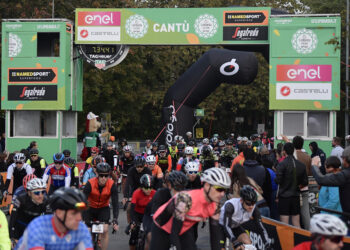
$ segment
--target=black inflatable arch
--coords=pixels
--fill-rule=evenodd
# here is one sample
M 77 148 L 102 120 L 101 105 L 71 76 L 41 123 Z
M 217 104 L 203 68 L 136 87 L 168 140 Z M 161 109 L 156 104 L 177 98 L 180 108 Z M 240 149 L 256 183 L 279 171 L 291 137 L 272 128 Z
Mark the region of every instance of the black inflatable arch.
M 163 110 L 162 115 L 163 125 L 162 135 L 159 141 L 163 141 L 168 145 L 174 140 L 174 135 L 183 135 L 188 131 L 192 131 L 192 127 L 194 123 L 194 108 L 198 105 L 218 87 L 221 83 L 225 83 L 245 85 L 251 83 L 256 77 L 258 69 L 258 61 L 253 52 L 246 52 L 215 48 L 208 51 L 194 64 L 170 87 L 165 95 L 163 102 Z

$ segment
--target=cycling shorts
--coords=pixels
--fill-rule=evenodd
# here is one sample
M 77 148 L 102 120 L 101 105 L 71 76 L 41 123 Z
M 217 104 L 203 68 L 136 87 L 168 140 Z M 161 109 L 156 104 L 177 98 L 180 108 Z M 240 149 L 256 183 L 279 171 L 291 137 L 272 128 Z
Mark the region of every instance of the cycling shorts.
M 84 213 L 84 218 L 85 224 L 89 227 L 91 227 L 91 221 L 97 221 L 102 222 L 108 224 L 110 219 L 110 209 L 108 205 L 107 207 L 99 208 L 91 208 L 91 207 L 86 211 Z
M 298 197 L 290 197 L 286 198 L 280 197 L 278 199 L 278 206 L 279 214 L 282 215 L 296 215 L 300 214 L 300 197 L 296 196 Z

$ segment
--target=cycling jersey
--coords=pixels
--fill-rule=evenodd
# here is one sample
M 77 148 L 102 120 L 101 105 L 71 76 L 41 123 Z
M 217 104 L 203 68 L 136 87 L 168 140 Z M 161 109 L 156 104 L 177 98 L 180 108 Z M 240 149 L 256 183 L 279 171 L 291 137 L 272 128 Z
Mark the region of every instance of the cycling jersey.
M 144 214 L 144 211 L 147 205 L 152 199 L 154 195 L 156 192 L 155 190 L 151 190 L 151 191 L 150 195 L 145 195 L 145 193 L 141 190 L 143 189 L 137 189 L 133 194 L 131 203 L 136 205 L 134 211 L 141 214 Z
M 71 180 L 70 185 L 71 187 L 75 186 L 75 187 L 79 188 L 79 171 L 78 167 L 74 165 L 73 167 L 70 167 L 71 175 Z
M 134 165 L 134 156 L 132 155 L 128 158 L 127 158 L 123 155 L 120 159 L 119 165 L 120 165 L 121 172 L 124 174 L 128 174 L 128 172 Z
M 312 246 L 312 242 L 310 241 L 306 241 L 308 242 L 304 242 L 299 244 L 292 249 L 293 250 L 309 250 L 313 249 L 311 248 Z
M 11 248 L 11 241 L 10 241 L 8 228 L 7 219 L 4 213 L 0 210 L 0 249 L 5 250 L 10 250 Z
M 40 216 L 32 221 L 28 226 L 23 235 L 16 246 L 15 250 L 74 250 L 93 250 L 91 235 L 87 227 L 84 223 L 80 222 L 77 230 L 71 230 L 63 235 L 59 233 L 54 224 L 54 220 L 53 215 L 43 215 L 45 216 Z
M 163 178 L 163 173 L 161 168 L 159 167 L 161 166 L 155 165 L 154 169 L 152 171 L 152 176 L 159 179 L 162 178 Z
M 85 173 L 83 177 L 83 185 L 85 185 L 88 181 L 89 180 L 95 177 L 96 177 L 96 173 L 93 170 L 93 168 L 89 168 L 91 169 L 88 169 Z
M 185 172 L 184 168 L 187 162 L 191 162 L 193 161 L 198 163 L 199 165 L 199 160 L 197 158 L 193 157 L 189 158 L 185 157 L 181 157 L 178 162 L 177 165 L 176 169 L 177 171 L 181 171 Z
M 26 163 L 31 166 L 34 170 L 34 174 L 39 178 L 42 178 L 44 171 L 47 166 L 45 159 L 39 156 L 37 160 L 36 161 L 32 161 L 31 158 L 28 159 Z
M 43 177 L 43 181 L 46 183 L 50 175 L 51 175 L 51 186 L 56 187 L 54 188 L 65 187 L 63 186 L 68 187 L 70 186 L 71 176 L 70 168 L 67 165 L 63 164 L 60 169 L 55 168 L 55 164 L 50 164 L 45 170 Z
M 215 212 L 217 206 L 215 202 L 209 202 L 205 199 L 204 188 L 195 190 L 187 191 L 183 191 L 190 195 L 192 201 L 192 205 L 189 211 L 186 213 L 184 222 L 181 229 L 179 235 L 181 235 L 191 228 L 192 226 L 201 221 L 203 221 L 207 218 L 213 216 Z M 155 213 L 153 217 L 155 224 L 159 227 L 165 231 L 170 234 L 172 229 L 173 215 L 167 208 L 169 205 L 172 206 L 171 201 L 173 204 L 176 198 L 179 193 L 177 193 L 174 197 L 160 207 Z
M 171 199 L 172 196 L 170 190 L 167 188 L 161 188 L 159 189 L 158 189 L 153 198 L 152 201 L 151 215 L 153 216 L 153 215 L 161 205 L 162 205 Z
M 192 183 L 189 179 L 187 185 L 185 188 L 186 190 L 199 189 L 202 187 L 202 183 L 201 182 L 200 177 L 198 174 L 193 182 Z
M 124 192 L 125 198 L 131 198 L 133 193 L 136 189 L 140 187 L 140 178 L 145 174 L 153 175 L 150 169 L 146 167 L 139 173 L 136 168 L 137 167 L 133 167 L 129 169 L 127 176 L 127 183 L 126 183 Z
M 164 174 L 167 170 L 168 171 L 170 172 L 172 168 L 172 159 L 170 154 L 167 155 L 163 157 L 159 156 L 161 155 L 156 155 L 156 163 L 161 169 Z
M 13 189 L 11 190 L 15 191 L 18 187 L 22 186 L 23 182 L 23 178 L 27 175 L 32 174 L 33 171 L 30 165 L 24 163 L 21 168 L 16 167 L 16 163 L 13 163 L 8 167 L 6 181 L 5 186 L 5 190 L 7 190 L 10 184 L 12 178 L 13 176 Z
M 22 235 L 25 229 L 30 222 L 35 218 L 49 211 L 45 199 L 42 204 L 35 204 L 32 200 L 26 193 L 22 195 L 17 197 L 17 198 L 13 203 L 13 207 L 9 223 L 10 233 L 10 237 L 15 239 L 19 239 Z

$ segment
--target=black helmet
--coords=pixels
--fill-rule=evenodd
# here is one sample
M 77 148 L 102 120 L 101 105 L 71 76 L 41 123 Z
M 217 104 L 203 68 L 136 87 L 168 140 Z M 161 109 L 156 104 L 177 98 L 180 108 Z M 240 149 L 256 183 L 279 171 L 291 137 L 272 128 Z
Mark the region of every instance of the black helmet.
M 135 165 L 136 167 L 139 166 L 144 166 L 146 162 L 145 158 L 142 156 L 136 156 L 134 160 Z
M 100 156 L 97 156 L 93 158 L 91 163 L 93 166 L 97 166 L 99 163 L 106 162 L 104 157 Z
M 152 145 L 152 147 L 158 147 L 158 142 L 153 142 Z
M 79 210 L 83 210 L 87 209 L 87 203 L 85 195 L 82 192 L 75 188 L 65 187 L 61 187 L 52 194 L 49 199 L 49 204 L 53 211 L 57 209 L 66 210 L 74 209 Z
M 64 163 L 70 166 L 72 166 L 76 164 L 76 160 L 70 157 L 66 157 L 64 160 Z
M 100 162 L 102 163 L 98 163 L 96 169 L 97 173 L 109 173 L 111 168 L 109 164 L 105 162 Z
M 173 188 L 177 191 L 181 191 L 185 189 L 186 186 L 188 181 L 186 175 L 181 171 L 172 171 L 169 175 L 167 179 L 170 183 L 172 187 Z
M 176 146 L 177 145 L 176 141 L 173 141 L 169 144 L 172 146 Z
M 151 188 L 152 186 L 152 179 L 151 175 L 147 174 L 144 174 L 140 179 L 140 186 L 143 188 Z
M 29 155 L 38 155 L 39 153 L 38 149 L 33 148 L 29 150 Z
M 227 139 L 226 142 L 227 145 L 233 145 L 233 141 L 231 139 Z
M 166 149 L 165 145 L 161 145 L 158 147 L 158 151 L 166 151 Z
M 71 151 L 67 149 L 63 150 L 63 153 L 65 157 L 70 156 L 71 155 Z
M 204 145 L 202 148 L 201 153 L 205 155 L 210 153 L 211 151 L 211 147 L 208 145 Z
M 183 143 L 179 143 L 177 146 L 178 150 L 183 150 L 185 148 L 185 144 Z
M 256 203 L 257 199 L 257 194 L 253 188 L 249 185 L 245 185 L 241 188 L 240 192 L 240 196 L 244 201 L 248 201 L 254 203 Z
M 191 139 L 188 143 L 189 146 L 195 146 L 195 142 L 192 140 Z

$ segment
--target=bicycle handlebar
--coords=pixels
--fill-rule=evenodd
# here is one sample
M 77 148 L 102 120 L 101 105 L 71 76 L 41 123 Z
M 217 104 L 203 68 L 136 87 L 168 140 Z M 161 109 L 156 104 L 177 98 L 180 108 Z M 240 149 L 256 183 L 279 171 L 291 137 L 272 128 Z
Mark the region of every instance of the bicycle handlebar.
M 335 210 L 324 208 L 317 206 L 315 206 L 316 210 L 321 211 L 330 212 L 328 213 L 333 213 L 345 216 L 345 217 L 350 218 L 350 213 L 344 212 L 342 212 Z

